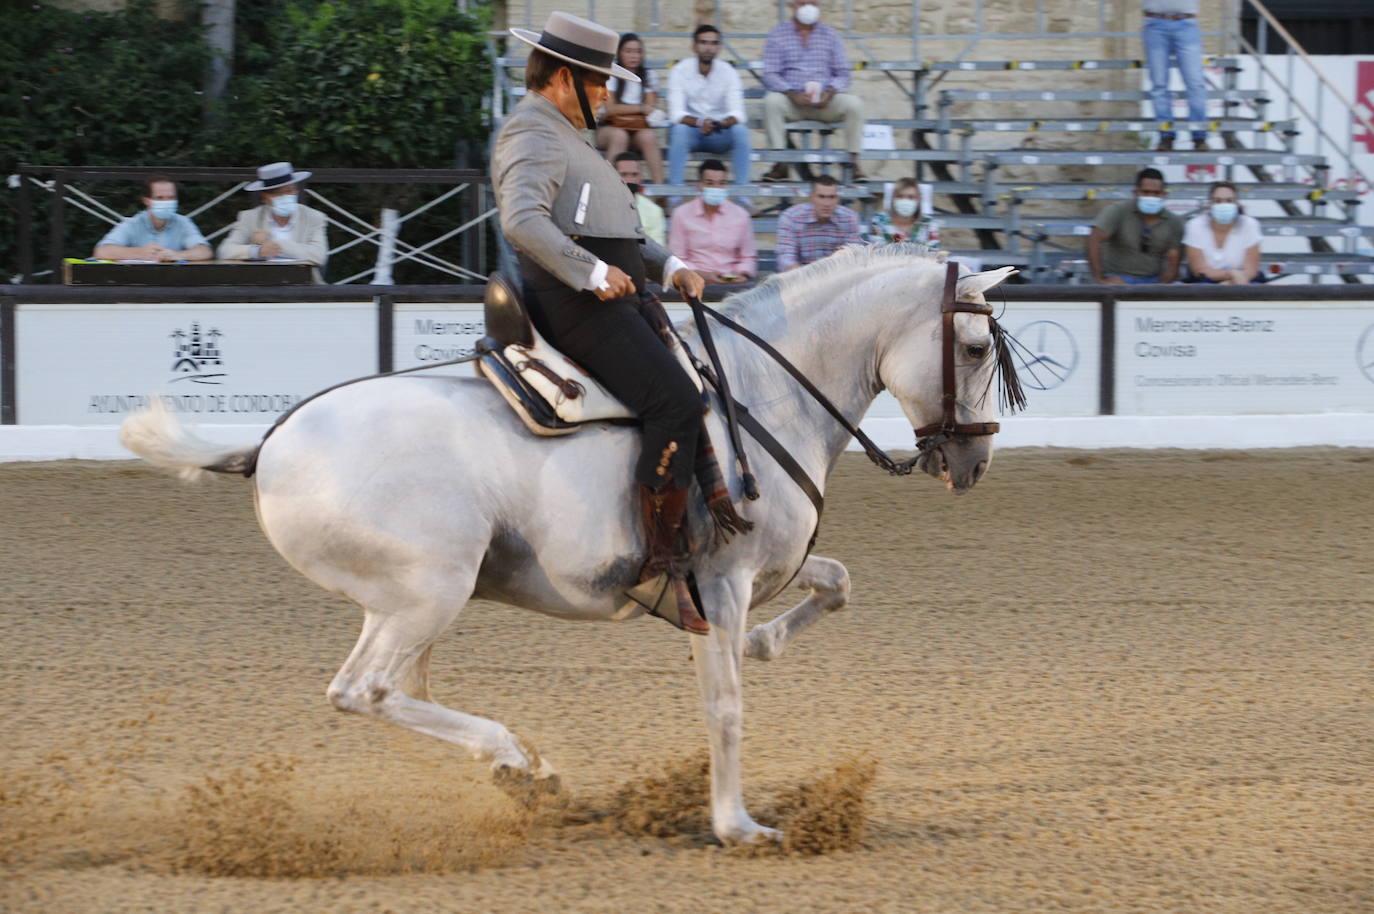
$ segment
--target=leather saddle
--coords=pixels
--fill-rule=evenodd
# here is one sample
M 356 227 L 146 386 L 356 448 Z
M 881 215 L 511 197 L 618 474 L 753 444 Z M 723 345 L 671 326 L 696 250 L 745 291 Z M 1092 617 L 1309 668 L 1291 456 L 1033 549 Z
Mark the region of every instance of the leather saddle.
M 545 437 L 572 434 L 585 424 L 596 422 L 636 423 L 637 417 L 584 370 L 549 344 L 534 327 L 516 287 L 499 271 L 489 276 L 484 299 L 486 335 L 475 346 L 479 357 L 474 363 L 478 374 L 491 382 L 531 432 Z M 700 391 L 703 387 L 701 378 L 688 353 L 674 334 L 671 349 Z

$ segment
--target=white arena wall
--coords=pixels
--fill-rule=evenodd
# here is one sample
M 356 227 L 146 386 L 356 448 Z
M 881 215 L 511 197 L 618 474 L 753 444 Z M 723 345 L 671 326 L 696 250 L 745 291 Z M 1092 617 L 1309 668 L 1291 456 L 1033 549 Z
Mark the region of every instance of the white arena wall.
M 999 447 L 1146 448 L 1253 448 L 1310 446 L 1374 447 L 1374 305 L 1365 289 L 1312 288 L 1124 291 L 1099 287 L 1009 287 L 1001 321 L 1030 350 L 1024 375 L 1031 401 L 1026 414 L 1004 419 Z M 429 289 L 415 301 L 355 289 L 351 301 L 331 300 L 323 288 L 302 302 L 297 291 L 243 293 L 240 300 L 164 300 L 185 290 L 146 290 L 123 302 L 77 289 L 19 288 L 0 303 L 7 312 L 0 326 L 0 397 L 8 424 L 0 424 L 0 460 L 129 458 L 116 441 L 118 422 L 151 394 L 160 395 L 211 439 L 237 445 L 256 441 L 281 411 L 322 388 L 381 370 L 411 368 L 462 356 L 484 332 L 479 302 L 442 300 L 443 292 Z M 862 425 L 882 447 L 909 450 L 913 444 L 910 425 L 891 396 L 881 396 Z M 686 316 L 682 305 L 669 305 L 676 318 Z M 466 365 L 435 370 L 471 372 Z

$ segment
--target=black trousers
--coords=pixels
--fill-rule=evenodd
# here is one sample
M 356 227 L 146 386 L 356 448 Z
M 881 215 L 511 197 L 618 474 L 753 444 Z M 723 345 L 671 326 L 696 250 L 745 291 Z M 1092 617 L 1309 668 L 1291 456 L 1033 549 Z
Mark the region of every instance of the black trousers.
M 642 423 L 641 451 L 635 467 L 635 483 L 656 488 L 670 481 L 678 489 L 690 486 L 703 407 L 701 394 L 655 330 L 655 315 L 643 306 L 638 294 L 604 302 L 589 291 L 571 289 L 522 253 L 519 258 L 528 312 L 538 331 L 553 345 L 576 362 L 637 415 Z M 645 288 L 645 270 L 638 243 L 631 239 L 600 239 L 581 236 L 576 243 L 631 276 L 637 292 Z

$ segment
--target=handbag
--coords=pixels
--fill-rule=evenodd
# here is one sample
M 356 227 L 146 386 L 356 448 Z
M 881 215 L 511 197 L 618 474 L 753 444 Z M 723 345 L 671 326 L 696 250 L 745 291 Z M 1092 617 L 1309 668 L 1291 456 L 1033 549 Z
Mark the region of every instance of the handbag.
M 646 115 L 642 114 L 616 114 L 606 119 L 605 124 L 611 127 L 633 131 L 645 129 L 649 127 Z

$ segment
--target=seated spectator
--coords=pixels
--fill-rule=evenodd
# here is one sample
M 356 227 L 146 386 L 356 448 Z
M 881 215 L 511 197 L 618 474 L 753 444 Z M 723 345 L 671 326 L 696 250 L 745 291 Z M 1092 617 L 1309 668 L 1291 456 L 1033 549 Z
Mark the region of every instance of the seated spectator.
M 740 79 L 734 67 L 717 58 L 721 43 L 720 32 L 712 25 L 701 25 L 696 29 L 693 39 L 694 56 L 681 61 L 669 71 L 669 184 L 681 185 L 684 180 L 688 153 L 703 151 L 715 154 L 730 153 L 735 178 L 741 184 L 749 183 L 750 155 L 750 138 Z
M 808 202 L 792 206 L 783 212 L 779 219 L 777 230 L 776 262 L 779 273 L 822 259 L 847 243 L 862 243 L 858 214 L 839 203 L 838 181 L 830 175 L 821 175 L 812 182 Z
M 289 162 L 277 162 L 257 168 L 258 179 L 244 189 L 259 194 L 260 206 L 240 212 L 229 234 L 219 247 L 219 258 L 223 260 L 286 260 L 311 262 L 317 268 L 315 281 L 319 281 L 318 268 L 324 267 L 328 254 L 324 214 L 298 202 L 298 183 L 310 178 L 311 172 L 296 172 Z
M 901 178 L 896 184 L 893 194 L 891 210 L 877 213 L 871 222 L 868 240 L 872 243 L 885 244 L 897 242 L 912 242 L 924 244 L 931 250 L 939 250 L 939 233 L 936 221 L 922 212 L 920 187 L 913 178 Z
M 146 195 L 141 199 L 146 210 L 124 220 L 110 230 L 93 249 L 92 258 L 108 260 L 187 261 L 209 260 L 213 256 L 209 243 L 191 219 L 177 213 L 177 186 L 171 179 L 159 176 L 148 179 L 145 184 Z
M 1162 173 L 1152 167 L 1138 172 L 1134 192 L 1134 200 L 1111 204 L 1097 218 L 1087 244 L 1087 256 L 1095 283 L 1110 284 L 1172 283 L 1178 276 L 1183 225 L 1179 217 L 1163 208 L 1167 192 Z
M 844 121 L 844 148 L 849 152 L 855 181 L 865 180 L 858 166 L 862 145 L 864 122 L 862 104 L 857 96 L 845 92 L 850 82 L 850 66 L 841 36 L 835 29 L 819 23 L 820 11 L 817 0 L 790 0 L 794 18 L 776 26 L 768 33 L 765 44 L 763 80 L 768 92 L 765 98 L 765 125 L 769 147 L 776 150 L 786 148 L 786 121 L 815 120 L 830 123 Z M 787 181 L 791 170 L 785 163 L 779 163 L 762 178 L 766 181 Z
M 685 262 L 709 283 L 740 283 L 749 281 L 757 274 L 757 257 L 751 217 L 747 210 L 727 200 L 728 175 L 725 164 L 715 159 L 708 159 L 701 164 L 699 172 L 701 196 L 677 208 L 673 215 L 668 247 L 672 253 Z
M 1261 230 L 1258 220 L 1240 212 L 1236 184 L 1224 181 L 1213 184 L 1209 197 L 1209 210 L 1190 219 L 1186 225 L 1183 238 L 1191 282 L 1226 284 L 1264 283 L 1259 271 Z
M 639 76 L 641 83 L 631 83 L 612 76 L 607 80 L 607 89 L 611 94 L 605 105 L 603 118 L 598 122 L 597 145 L 604 150 L 607 160 L 615 162 L 620 154 L 633 147 L 648 164 L 654 184 L 664 183 L 663 160 L 657 137 L 649 121 L 651 115 L 656 114 L 657 88 L 654 73 L 645 67 L 643 43 L 635 33 L 626 33 L 621 36 L 616 61 L 623 67 Z
M 645 235 L 661 245 L 665 243 L 666 220 L 663 208 L 642 193 L 642 174 L 641 161 L 637 153 L 628 151 L 618 155 L 613 163 L 622 180 L 629 188 L 634 197 L 641 224 L 645 231 Z

